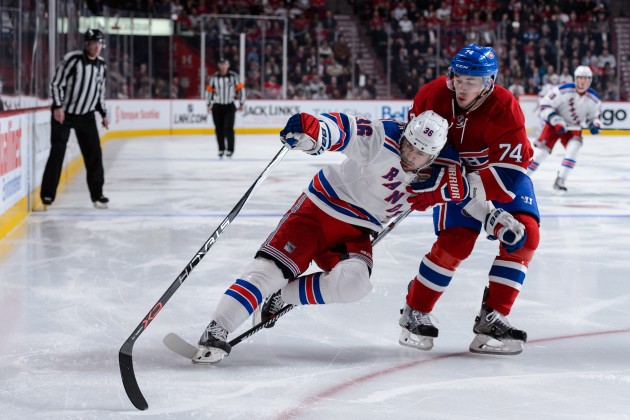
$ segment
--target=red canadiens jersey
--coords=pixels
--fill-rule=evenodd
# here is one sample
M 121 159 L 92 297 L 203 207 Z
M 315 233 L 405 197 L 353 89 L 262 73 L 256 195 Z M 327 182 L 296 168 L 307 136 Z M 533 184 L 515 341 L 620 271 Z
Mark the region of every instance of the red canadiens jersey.
M 409 119 L 429 109 L 434 111 L 449 121 L 448 143 L 457 150 L 464 165 L 469 172 L 479 171 L 488 199 L 506 202 L 513 200 L 515 196 L 512 192 L 525 174 L 533 153 L 531 144 L 526 134 L 523 113 L 515 97 L 505 88 L 495 85 L 494 90 L 478 108 L 468 112 L 464 111 L 456 115 L 453 91 L 447 87 L 446 76 L 442 76 L 422 86 L 416 95 L 410 112 Z

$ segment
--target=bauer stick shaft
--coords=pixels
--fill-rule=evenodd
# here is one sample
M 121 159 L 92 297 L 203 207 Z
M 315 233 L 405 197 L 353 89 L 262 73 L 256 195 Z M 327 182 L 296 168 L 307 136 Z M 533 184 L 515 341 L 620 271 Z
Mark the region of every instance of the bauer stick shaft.
M 148 409 L 148 404 L 143 396 L 134 373 L 132 353 L 134 344 L 137 339 L 162 309 L 167 302 L 187 278 L 190 273 L 206 254 L 236 217 L 253 193 L 268 176 L 272 168 L 278 164 L 285 155 L 289 149 L 283 146 L 244 195 L 208 239 L 166 291 L 155 304 L 129 337 L 123 344 L 119 352 L 119 363 L 123 384 L 128 397 L 134 406 L 140 410 Z

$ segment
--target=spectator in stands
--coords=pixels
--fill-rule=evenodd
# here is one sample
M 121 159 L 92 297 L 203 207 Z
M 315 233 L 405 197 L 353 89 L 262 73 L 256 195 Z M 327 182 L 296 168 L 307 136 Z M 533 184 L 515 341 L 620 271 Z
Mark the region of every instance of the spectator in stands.
M 521 95 L 525 94 L 525 88 L 522 83 L 522 79 L 515 79 L 513 83 L 508 87 L 508 89 L 514 96 L 518 98 Z
M 410 39 L 414 26 L 413 23 L 406 14 L 404 15 L 403 15 L 399 22 L 399 27 L 401 32 L 402 32 L 406 39 Z
M 402 2 L 398 2 L 396 6 L 391 12 L 391 16 L 395 21 L 399 21 L 404 17 L 402 16 L 407 16 L 407 10 L 404 3 Z
M 263 97 L 267 99 L 280 99 L 281 95 L 282 86 L 278 83 L 277 84 L 277 79 L 275 75 L 271 75 L 264 83 Z
M 329 97 L 326 91 L 326 89 L 325 85 L 320 85 L 319 90 L 312 95 L 312 99 L 317 100 L 324 100 L 329 99 Z
M 600 66 L 604 67 L 608 63 L 613 70 L 616 68 L 616 59 L 613 55 L 609 54 L 609 52 L 607 48 L 603 48 L 601 53 L 598 58 L 599 60 Z
M 559 80 L 558 84 L 560 85 L 573 82 L 573 77 L 569 71 L 569 70 L 568 66 L 564 66 L 560 75 L 559 76 Z
M 332 48 L 333 50 L 335 60 L 346 67 L 349 63 L 350 65 L 351 52 L 350 48 L 344 35 L 341 35 L 338 40 L 334 43 Z
M 313 75 L 309 83 L 308 88 L 310 92 L 311 96 L 316 94 L 320 92 L 322 87 L 323 87 L 325 91 L 326 86 L 321 80 L 320 76 L 318 74 L 314 74 L 316 75 Z

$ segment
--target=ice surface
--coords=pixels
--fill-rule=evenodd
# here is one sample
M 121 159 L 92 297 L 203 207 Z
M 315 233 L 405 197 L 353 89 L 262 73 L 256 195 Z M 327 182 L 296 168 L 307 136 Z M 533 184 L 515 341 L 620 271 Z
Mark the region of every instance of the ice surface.
M 476 356 L 467 351 L 496 244 L 480 237 L 474 254 L 464 262 L 434 312 L 441 333 L 430 353 L 398 346 L 398 317 L 407 285 L 434 239 L 429 215 L 414 213 L 375 248 L 374 291 L 356 304 L 295 308 L 272 328 L 261 332 L 235 347 L 231 355 L 215 367 L 193 365 L 166 350 L 161 339 L 170 331 L 195 342 L 208 322 L 218 300 L 319 167 L 339 161 L 343 157 L 332 154 L 315 157 L 292 151 L 275 169 L 242 212 L 138 340 L 133 353 L 138 381 L 150 407 L 141 413 L 130 404 L 119 377 L 118 349 L 281 147 L 274 135 L 238 136 L 234 159 L 218 161 L 213 137 L 162 137 L 110 141 L 104 148 L 109 210 L 93 210 L 82 172 L 70 182 L 47 213 L 34 213 L 0 245 L 0 417 L 10 419 L 216 418 L 221 419 L 630 419 L 630 183 L 628 137 L 587 136 L 579 161 L 567 184 L 570 193 L 564 197 L 553 196 L 551 187 L 562 156 L 558 149 L 533 176 L 542 215 L 541 244 L 510 318 L 513 325 L 528 332 L 529 340 L 521 356 Z

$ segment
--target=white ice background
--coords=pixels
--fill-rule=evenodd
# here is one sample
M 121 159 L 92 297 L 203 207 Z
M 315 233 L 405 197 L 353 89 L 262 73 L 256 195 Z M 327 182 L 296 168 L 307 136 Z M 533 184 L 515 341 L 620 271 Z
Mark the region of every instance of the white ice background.
M 105 145 L 106 193 L 111 200 L 110 210 L 93 210 L 82 171 L 72 180 L 47 212 L 34 213 L 0 244 L 0 419 L 119 419 L 123 418 L 314 419 L 630 419 L 630 194 L 630 137 L 588 136 L 564 197 L 553 196 L 551 187 L 562 155 L 558 148 L 533 177 L 542 214 L 541 243 L 509 320 L 530 335 L 523 354 L 516 356 L 487 356 L 468 353 L 473 324 L 497 245 L 480 236 L 473 255 L 460 266 L 450 286 L 434 310 L 440 332 L 430 353 L 400 347 L 398 320 L 407 285 L 435 238 L 429 214 L 414 213 L 374 249 L 373 292 L 356 304 L 298 307 L 281 319 L 273 329 L 264 330 L 234 347 L 230 356 L 216 366 L 196 366 L 165 349 L 161 338 L 174 331 L 194 343 L 209 321 L 217 301 L 320 167 L 340 161 L 343 156 L 330 153 L 316 158 L 294 151 L 286 156 L 134 345 L 136 375 L 150 409 L 140 412 L 131 405 L 122 386 L 118 364 L 119 348 L 281 147 L 276 135 L 238 136 L 234 159 L 217 160 L 215 138 L 201 136 L 148 138 L 110 141 Z

